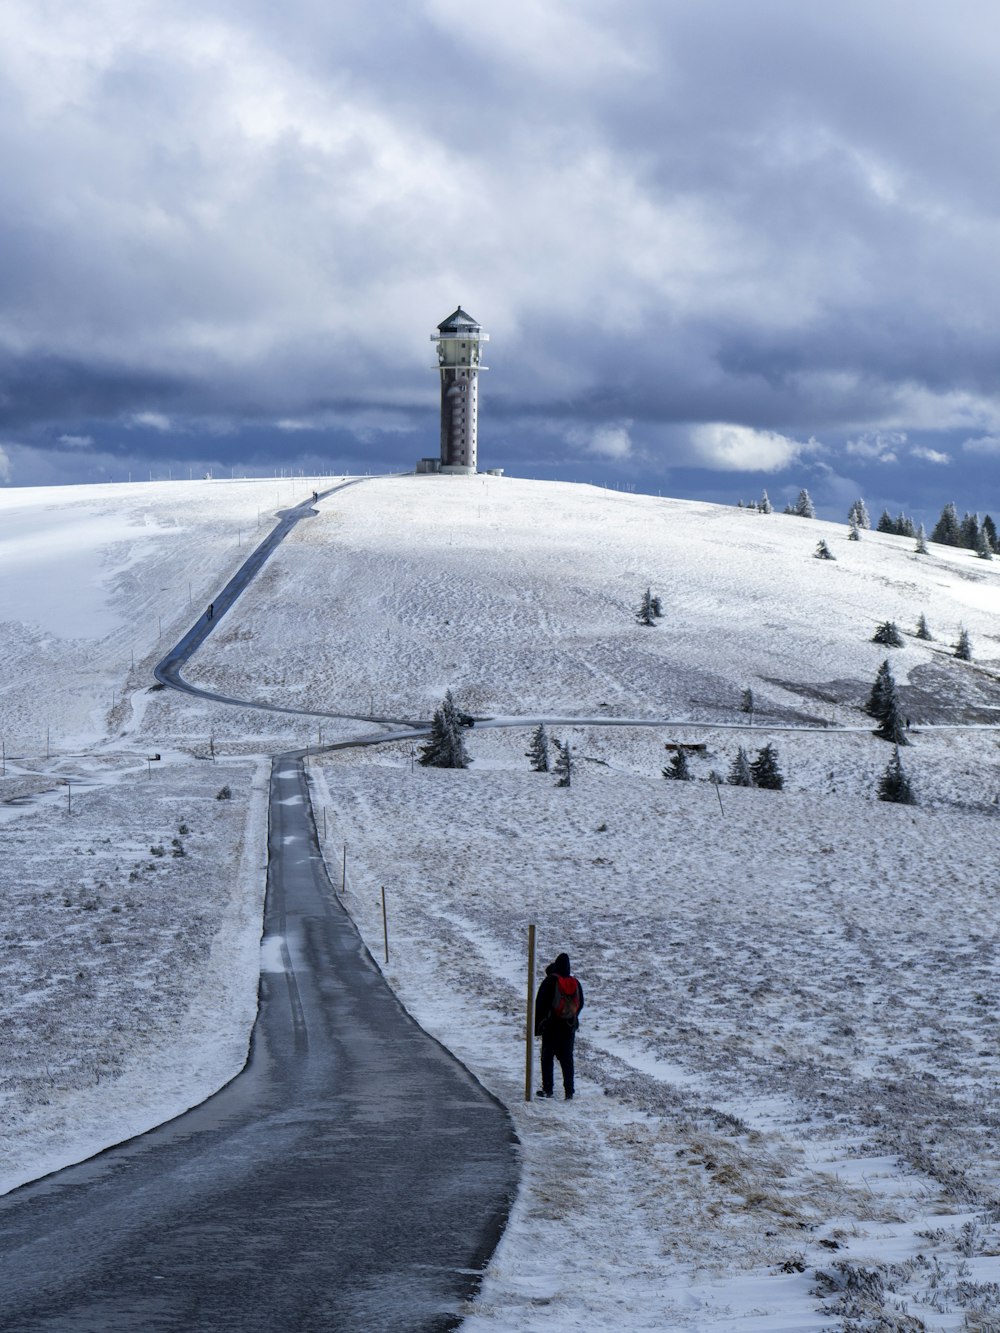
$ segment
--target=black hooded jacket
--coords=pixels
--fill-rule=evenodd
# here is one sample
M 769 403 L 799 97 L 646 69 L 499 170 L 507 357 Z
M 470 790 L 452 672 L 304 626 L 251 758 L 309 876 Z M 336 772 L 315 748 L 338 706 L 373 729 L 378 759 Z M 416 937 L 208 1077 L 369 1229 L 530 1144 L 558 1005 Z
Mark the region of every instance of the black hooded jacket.
M 560 953 L 553 963 L 549 964 L 546 969 L 546 975 L 537 992 L 534 1010 L 534 1031 L 536 1036 L 543 1035 L 547 1024 L 557 1024 L 565 1030 L 569 1027 L 563 1020 L 554 1018 L 551 1013 L 555 997 L 557 984 L 556 976 L 571 977 L 569 954 Z M 583 987 L 577 979 L 580 1000 L 579 1009 L 582 1010 L 584 1003 Z M 575 1031 L 575 1026 L 569 1031 Z

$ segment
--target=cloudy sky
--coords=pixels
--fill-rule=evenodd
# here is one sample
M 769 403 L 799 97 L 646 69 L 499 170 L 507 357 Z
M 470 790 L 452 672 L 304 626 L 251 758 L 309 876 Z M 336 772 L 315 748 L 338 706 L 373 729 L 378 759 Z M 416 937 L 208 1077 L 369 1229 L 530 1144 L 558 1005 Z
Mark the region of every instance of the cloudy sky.
M 779 503 L 808 486 L 823 516 L 842 518 L 854 497 L 932 520 L 948 498 L 964 509 L 1000 510 L 994 479 L 1000 459 L 1000 11 L 992 0 L 556 0 L 459 7 L 446 0 L 26 0 L 3 0 L 0 32 L 0 478 L 11 485 L 288 467 L 385 471 L 437 452 L 437 391 L 430 332 L 460 302 L 492 335 L 480 406 L 480 462 L 529 476 L 602 481 L 727 502 L 768 492 Z

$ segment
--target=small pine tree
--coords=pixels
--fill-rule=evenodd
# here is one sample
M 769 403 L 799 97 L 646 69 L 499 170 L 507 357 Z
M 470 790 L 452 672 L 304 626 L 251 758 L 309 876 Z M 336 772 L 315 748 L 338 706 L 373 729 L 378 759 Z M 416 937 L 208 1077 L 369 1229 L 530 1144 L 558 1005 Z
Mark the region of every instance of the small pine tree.
M 904 640 L 895 622 L 890 621 L 880 623 L 870 641 L 886 646 L 899 647 L 904 647 Z
M 913 538 L 917 534 L 912 519 L 901 512 L 895 521 L 895 529 L 896 535 Z
M 784 779 L 779 769 L 776 751 L 769 742 L 758 753 L 750 765 L 754 785 L 761 788 L 775 790 L 781 790 L 784 785 Z
M 820 539 L 814 553 L 815 558 L 826 560 L 835 560 L 836 558 L 829 548 L 825 539 Z
M 889 674 L 886 691 L 883 700 L 880 724 L 875 730 L 875 735 L 898 746 L 907 744 L 904 721 L 901 714 L 894 679 Z
M 755 706 L 753 690 L 748 687 L 742 691 L 740 706 L 740 711 L 750 715 L 752 725 Z
M 895 534 L 895 523 L 887 509 L 883 509 L 882 513 L 878 521 L 876 531 L 884 533 Z
M 553 737 L 552 744 L 556 751 L 556 757 L 551 770 L 558 778 L 557 787 L 566 788 L 571 787 L 573 766 L 569 742 L 561 743 Z
M 898 746 L 896 746 L 893 757 L 880 780 L 878 788 L 878 799 L 881 801 L 911 805 L 915 803 L 910 784 L 901 764 Z
M 859 527 L 856 520 L 852 517 L 849 522 L 849 527 L 848 540 L 856 542 L 861 540 Z
M 655 620 L 654 599 L 648 587 L 641 600 L 640 606 L 636 614 L 636 618 L 639 624 L 643 626 L 651 627 L 655 625 Z
M 432 721 L 430 738 L 421 748 L 419 761 L 423 766 L 459 769 L 467 768 L 470 760 L 465 747 L 459 715 L 449 689 L 442 703 L 435 712 Z
M 768 514 L 773 513 L 773 507 L 769 499 L 766 489 L 762 493 L 762 495 L 758 507 L 761 513 Z
M 991 544 L 988 535 L 984 526 L 979 529 L 976 549 L 978 557 L 985 560 L 991 560 L 993 555 Z
M 972 651 L 970 638 L 968 632 L 965 628 L 960 628 L 958 640 L 954 647 L 954 656 L 959 659 L 965 661 L 972 661 Z
M 793 507 L 793 512 L 799 516 L 811 519 L 815 519 L 815 509 L 807 489 L 803 488 L 799 493 L 798 497 Z
M 924 525 L 920 523 L 916 536 L 915 553 L 925 555 L 930 553 L 928 548 Z
M 658 619 L 663 617 L 662 605 L 660 597 L 658 595 L 654 595 L 651 599 L 651 608 L 653 616 Z
M 868 701 L 865 706 L 865 711 L 872 717 L 878 720 L 883 718 L 887 699 L 895 690 L 895 684 L 887 657 L 878 670 Z
M 967 513 L 963 517 L 960 526 L 960 545 L 971 550 L 977 550 L 980 528 L 978 514 Z
M 954 502 L 947 502 L 944 507 L 938 521 L 931 534 L 931 540 L 941 544 L 955 546 L 961 546 L 961 525 L 957 515 L 957 510 Z
M 540 724 L 532 736 L 529 747 L 529 751 L 525 752 L 531 763 L 532 771 L 545 773 L 550 771 L 549 758 L 549 738 L 544 724 Z
M 727 784 L 744 787 L 752 787 L 754 783 L 753 776 L 748 758 L 745 750 L 741 745 L 731 766 L 727 780 Z
M 996 526 L 991 516 L 988 514 L 984 516 L 982 523 L 982 529 L 986 534 L 993 552 L 1000 553 L 1000 544 L 998 544 L 998 535 Z
M 852 505 L 847 516 L 849 521 L 853 520 L 859 529 L 869 529 L 871 526 L 871 520 L 865 502 L 863 498 L 858 498 Z
M 683 750 L 677 750 L 672 756 L 667 766 L 662 769 L 663 778 L 685 781 L 691 781 L 691 776 L 686 755 Z
M 929 629 L 925 615 L 921 613 L 918 620 L 916 631 L 916 637 L 921 640 L 932 641 L 933 637 Z

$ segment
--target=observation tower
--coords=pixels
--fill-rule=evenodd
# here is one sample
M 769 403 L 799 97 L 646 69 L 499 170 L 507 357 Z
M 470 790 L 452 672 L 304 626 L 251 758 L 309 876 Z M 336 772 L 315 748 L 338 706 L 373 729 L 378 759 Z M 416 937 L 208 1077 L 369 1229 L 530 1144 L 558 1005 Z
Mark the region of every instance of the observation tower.
M 489 336 L 460 306 L 441 324 L 431 338 L 437 345 L 441 390 L 441 430 L 439 470 L 444 473 L 474 474 L 477 470 L 478 373 L 488 368 L 480 363 L 481 344 L 489 341 Z

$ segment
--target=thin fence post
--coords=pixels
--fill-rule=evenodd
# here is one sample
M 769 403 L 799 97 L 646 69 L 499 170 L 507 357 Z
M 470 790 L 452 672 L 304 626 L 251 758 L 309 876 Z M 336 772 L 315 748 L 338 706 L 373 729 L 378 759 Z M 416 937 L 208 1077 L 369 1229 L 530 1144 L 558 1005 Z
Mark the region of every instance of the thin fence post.
M 346 895 L 346 873 L 347 851 L 347 844 L 344 843 L 343 848 L 342 871 L 342 896 Z
M 532 1096 L 533 1053 L 534 1039 L 534 1015 L 533 1011 L 534 995 L 535 935 L 535 923 L 528 926 L 528 959 L 527 982 L 526 1025 L 525 1082 L 525 1101 L 530 1103 Z
M 383 885 L 381 892 L 382 908 L 384 935 L 385 964 L 389 964 L 389 945 L 388 938 L 387 917 L 385 889 Z

